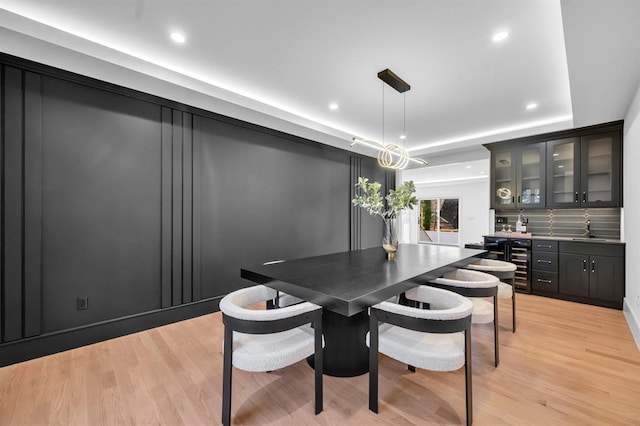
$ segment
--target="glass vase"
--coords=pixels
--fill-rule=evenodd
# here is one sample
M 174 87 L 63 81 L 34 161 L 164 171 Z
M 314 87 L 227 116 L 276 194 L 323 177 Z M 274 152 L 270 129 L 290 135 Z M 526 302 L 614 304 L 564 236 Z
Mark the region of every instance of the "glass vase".
M 384 250 L 386 251 L 388 260 L 395 260 L 398 248 L 397 225 L 397 218 L 387 218 L 383 220 L 385 225 L 384 229 L 382 245 Z

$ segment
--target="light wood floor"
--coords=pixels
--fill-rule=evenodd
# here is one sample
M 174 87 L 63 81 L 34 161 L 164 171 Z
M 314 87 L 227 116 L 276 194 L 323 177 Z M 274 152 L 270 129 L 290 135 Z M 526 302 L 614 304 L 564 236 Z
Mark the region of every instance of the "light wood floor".
M 0 425 L 185 425 L 220 424 L 222 359 L 221 348 L 221 315 L 217 313 L 0 369 Z M 510 301 L 501 300 L 501 363 L 497 369 L 493 367 L 491 325 L 474 326 L 473 347 L 474 421 L 476 425 L 523 424 L 553 425 L 568 424 L 640 424 L 640 353 L 633 340 L 621 311 L 526 295 L 518 295 L 518 331 L 513 335 L 510 330 Z M 250 373 L 234 370 L 232 418 L 235 424 L 307 424 L 336 425 L 391 424 L 395 425 L 464 424 L 464 393 L 463 370 L 451 373 L 407 372 L 404 365 L 381 356 L 380 373 L 380 411 L 377 416 L 368 410 L 368 375 L 352 378 L 325 377 L 324 411 L 318 417 L 313 414 L 313 375 L 305 361 L 273 373 Z

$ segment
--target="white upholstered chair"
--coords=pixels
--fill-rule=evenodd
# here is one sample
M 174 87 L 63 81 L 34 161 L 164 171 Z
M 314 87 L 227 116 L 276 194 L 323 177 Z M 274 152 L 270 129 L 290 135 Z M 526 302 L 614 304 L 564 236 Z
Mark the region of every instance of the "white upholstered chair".
M 231 420 L 232 380 L 232 366 L 246 371 L 259 372 L 267 372 L 286 367 L 314 355 L 315 377 L 315 414 L 321 413 L 323 406 L 323 395 L 322 376 L 323 372 L 322 351 L 322 307 L 308 302 L 304 302 L 283 308 L 269 309 L 248 309 L 247 306 L 272 300 L 276 297 L 277 291 L 262 285 L 259 285 L 231 292 L 220 301 L 220 308 L 224 325 L 224 336 L 223 349 L 224 355 L 222 421 L 223 425 L 229 425 Z
M 481 324 L 493 322 L 494 328 L 494 356 L 495 366 L 497 367 L 499 363 L 499 344 L 498 321 L 498 311 L 497 296 L 499 281 L 497 277 L 486 273 L 465 269 L 457 269 L 444 275 L 443 277 L 436 279 L 427 284 L 453 291 L 472 300 L 473 306 L 472 323 Z M 494 300 L 491 302 L 486 299 L 490 297 Z
M 450 291 L 427 286 L 420 286 L 405 293 L 406 298 L 427 305 L 429 309 L 423 309 L 387 302 L 382 302 L 370 308 L 370 332 L 367 336 L 367 343 L 370 347 L 369 374 L 369 409 L 378 413 L 378 351 L 408 365 L 415 372 L 415 367 L 436 371 L 455 371 L 465 366 L 466 410 L 467 424 L 471 424 L 473 415 L 472 402 L 472 384 L 471 319 L 473 304 L 469 299 Z
M 479 259 L 467 265 L 466 268 L 490 274 L 497 277 L 500 281 L 498 287 L 498 299 L 503 299 L 512 298 L 512 330 L 515 334 L 516 328 L 516 303 L 515 280 L 515 273 L 517 266 L 510 262 L 491 259 Z

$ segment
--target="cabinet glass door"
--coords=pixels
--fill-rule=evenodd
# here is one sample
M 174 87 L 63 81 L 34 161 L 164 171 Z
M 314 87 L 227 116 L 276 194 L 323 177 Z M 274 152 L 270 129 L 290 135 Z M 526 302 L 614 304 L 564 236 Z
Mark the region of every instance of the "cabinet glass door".
M 547 151 L 547 177 L 548 181 L 547 186 L 547 207 L 557 206 L 579 205 L 580 201 L 579 196 L 579 191 L 580 179 L 577 161 L 579 157 L 580 138 L 570 138 L 561 140 L 553 141 L 548 142 Z
M 497 151 L 492 153 L 493 163 L 493 175 L 492 179 L 493 183 L 493 208 L 510 207 L 515 206 L 516 185 L 515 182 L 515 165 L 513 165 L 512 151 Z
M 607 133 L 603 134 L 583 137 L 581 149 L 582 149 L 581 198 L 582 205 L 603 206 L 608 205 L 617 204 L 620 184 L 619 181 L 619 170 L 613 170 L 613 164 L 619 164 L 617 157 L 620 154 L 617 148 L 620 144 L 615 139 L 617 133 Z
M 518 183 L 519 186 L 518 191 L 517 202 L 519 207 L 534 207 L 544 204 L 544 184 L 545 180 L 543 163 L 545 148 L 545 143 L 525 147 L 519 152 Z

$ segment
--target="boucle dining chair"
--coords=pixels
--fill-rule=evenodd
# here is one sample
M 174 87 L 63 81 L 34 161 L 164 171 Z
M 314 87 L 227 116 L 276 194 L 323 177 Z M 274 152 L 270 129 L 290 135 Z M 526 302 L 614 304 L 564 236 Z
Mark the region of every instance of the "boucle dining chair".
M 433 371 L 455 371 L 465 366 L 465 379 L 466 413 L 467 424 L 471 424 L 473 415 L 472 400 L 472 363 L 471 340 L 471 319 L 473 304 L 469 299 L 450 291 L 427 286 L 420 286 L 404 293 L 407 299 L 427 304 L 428 309 L 424 309 L 387 302 L 382 302 L 370 308 L 370 331 L 366 339 L 370 348 L 369 357 L 369 407 L 372 412 L 378 413 L 378 356 L 379 352 L 408 365 Z
M 265 309 L 249 309 L 248 306 L 272 300 L 276 297 L 276 291 L 263 285 L 258 285 L 235 291 L 225 296 L 220 303 L 220 308 L 224 325 L 223 359 L 223 388 L 222 421 L 223 425 L 229 425 L 231 421 L 232 379 L 232 366 L 242 370 L 254 372 L 269 372 L 291 365 L 314 355 L 315 380 L 315 415 L 323 410 L 323 384 L 322 379 L 323 371 L 322 342 L 322 307 L 308 302 L 304 302 L 283 308 Z
M 493 321 L 494 329 L 494 358 L 495 368 L 499 363 L 499 346 L 497 294 L 499 281 L 495 276 L 486 273 L 464 269 L 456 269 L 428 283 L 429 286 L 434 286 L 455 292 L 470 299 L 473 304 L 472 324 L 485 324 Z M 487 298 L 492 298 L 492 302 L 488 302 Z
M 497 277 L 500 281 L 498 287 L 498 299 L 503 299 L 512 298 L 512 332 L 516 332 L 516 302 L 515 279 L 515 273 L 517 266 L 510 262 L 503 261 L 492 259 L 479 259 L 474 262 L 467 265 L 466 268 L 469 269 L 487 273 Z

